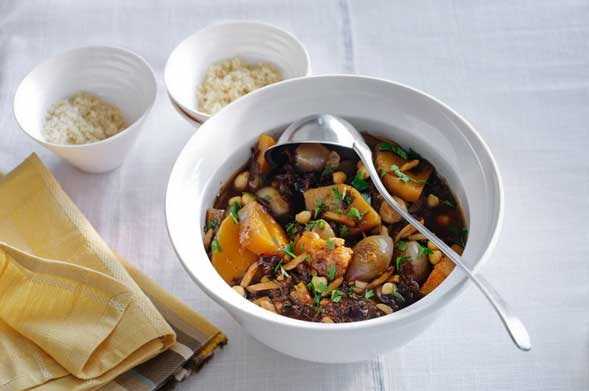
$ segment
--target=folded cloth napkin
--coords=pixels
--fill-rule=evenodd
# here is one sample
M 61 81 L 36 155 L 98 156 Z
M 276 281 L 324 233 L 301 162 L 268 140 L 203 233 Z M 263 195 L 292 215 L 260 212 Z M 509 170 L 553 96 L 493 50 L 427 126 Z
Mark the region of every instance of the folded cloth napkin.
M 113 252 L 100 237 L 60 187 L 56 180 L 36 156 L 32 155 L 6 176 L 0 179 L 0 390 L 38 389 L 43 390 L 154 390 L 171 381 L 180 380 L 201 366 L 226 339 L 220 331 Z

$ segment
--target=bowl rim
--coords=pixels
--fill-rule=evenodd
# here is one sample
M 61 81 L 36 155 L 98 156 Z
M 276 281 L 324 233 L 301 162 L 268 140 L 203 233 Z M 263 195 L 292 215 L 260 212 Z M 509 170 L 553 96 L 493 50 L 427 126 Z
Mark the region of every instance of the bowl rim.
M 22 79 L 18 85 L 13 96 L 12 113 L 14 118 L 22 132 L 34 140 L 44 145 L 66 149 L 79 149 L 102 144 L 107 144 L 115 140 L 144 120 L 150 113 L 154 105 L 157 98 L 157 79 L 154 70 L 144 57 L 129 49 L 119 46 L 97 45 L 90 45 L 86 46 L 77 47 L 66 50 L 47 58 L 33 67 Z M 150 80 L 153 87 L 153 95 L 150 99 L 150 102 L 139 117 L 125 128 L 114 135 L 98 141 L 81 144 L 61 144 L 48 141 L 41 137 L 37 137 L 32 134 L 22 125 L 16 112 L 16 98 L 24 82 L 30 77 L 32 73 L 51 62 L 63 57 L 87 50 L 109 50 L 127 55 L 136 59 L 148 70 L 151 77 Z
M 172 168 L 166 189 L 164 211 L 168 236 L 179 261 L 190 277 L 205 293 L 233 316 L 233 312 L 228 309 L 244 312 L 260 321 L 264 321 L 285 327 L 298 328 L 320 332 L 342 332 L 361 329 L 372 329 L 421 317 L 428 313 L 433 313 L 449 304 L 457 294 L 466 288 L 467 276 L 457 267 L 452 273 L 459 272 L 458 280 L 452 286 L 446 286 L 442 292 L 439 288 L 449 283 L 446 278 L 440 286 L 417 302 L 391 314 L 371 319 L 344 323 L 336 323 L 330 324 L 300 320 L 270 312 L 241 297 L 239 301 L 241 306 L 232 302 L 211 288 L 195 274 L 191 270 L 188 264 L 182 257 L 172 234 L 170 216 L 168 209 L 171 197 L 170 188 L 179 170 L 179 160 L 188 150 L 190 141 L 199 133 L 195 132 L 187 142 L 180 152 Z M 489 258 L 498 241 L 502 227 L 504 215 L 504 194 L 501 176 L 496 160 L 488 146 L 484 141 L 471 123 L 445 103 L 429 94 L 420 90 L 402 83 L 378 77 L 350 74 L 326 74 L 288 79 L 257 90 L 246 96 L 253 97 L 272 88 L 284 88 L 291 83 L 296 83 L 304 79 L 328 78 L 335 79 L 361 79 L 374 82 L 384 83 L 405 89 L 428 99 L 456 117 L 464 125 L 464 129 L 479 143 L 489 160 L 496 190 L 495 204 L 497 205 L 495 216 L 496 223 L 487 245 L 477 263 L 471 270 L 475 273 Z M 220 110 L 217 114 L 222 113 L 234 106 L 234 101 Z M 201 128 L 199 132 L 206 131 Z M 201 242 L 198 246 L 204 246 Z
M 271 23 L 256 21 L 234 20 L 214 22 L 191 34 L 178 43 L 171 51 L 166 61 L 164 68 L 164 83 L 166 87 L 166 91 L 176 104 L 184 111 L 191 116 L 200 116 L 207 119 L 218 113 L 212 114 L 206 113 L 199 110 L 188 107 L 184 104 L 173 94 L 169 87 L 169 77 L 170 62 L 173 55 L 184 43 L 198 35 L 213 29 L 229 26 L 254 26 L 267 28 L 286 35 L 291 41 L 301 49 L 304 54 L 305 68 L 304 75 L 299 76 L 282 80 L 290 80 L 302 77 L 308 77 L 311 73 L 311 63 L 310 56 L 306 48 L 303 44 L 294 34 Z M 259 89 L 273 85 L 278 83 L 274 83 Z M 245 95 L 236 99 L 236 101 L 244 97 Z

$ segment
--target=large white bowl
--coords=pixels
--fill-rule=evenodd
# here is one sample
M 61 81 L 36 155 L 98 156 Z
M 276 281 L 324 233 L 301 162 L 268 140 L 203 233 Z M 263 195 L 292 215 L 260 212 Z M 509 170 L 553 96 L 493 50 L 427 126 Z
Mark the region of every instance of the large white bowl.
M 491 153 L 472 126 L 446 105 L 426 94 L 406 86 L 383 80 L 365 77 L 333 75 L 294 79 L 258 91 L 226 107 L 204 124 L 183 149 L 171 173 L 166 196 L 166 212 L 168 229 L 174 247 L 184 267 L 201 289 L 227 310 L 253 337 L 276 350 L 301 359 L 322 362 L 350 362 L 373 358 L 378 354 L 404 345 L 430 325 L 443 307 L 450 303 L 465 284 L 465 276 L 457 269 L 434 291 L 416 303 L 388 316 L 348 324 L 325 324 L 306 322 L 281 316 L 267 311 L 241 297 L 226 284 L 211 265 L 202 243 L 206 208 L 210 207 L 221 185 L 247 160 L 251 147 L 261 132 L 284 129 L 292 121 L 314 113 L 332 113 L 346 118 L 360 129 L 393 139 L 404 146 L 413 148 L 433 163 L 455 192 L 465 211 L 469 227 L 469 240 L 463 256 L 464 262 L 475 269 L 486 260 L 496 241 L 502 220 L 502 189 L 499 174 Z
M 251 62 L 270 62 L 277 66 L 282 72 L 284 79 L 296 78 L 310 74 L 310 62 L 308 53 L 300 41 L 291 34 L 275 26 L 265 23 L 246 21 L 238 21 L 213 24 L 193 34 L 180 43 L 172 52 L 166 63 L 164 77 L 169 96 L 173 104 L 178 105 L 184 112 L 183 116 L 190 122 L 196 121 L 201 123 L 207 120 L 210 115 L 197 109 L 197 88 L 201 83 L 208 67 L 214 63 L 228 58 L 239 57 Z
M 143 58 L 128 50 L 112 47 L 85 47 L 67 51 L 52 58 L 35 67 L 23 80 L 17 89 L 14 99 L 14 114 L 19 125 L 26 134 L 74 166 L 86 172 L 99 173 L 110 171 L 121 165 L 135 141 L 156 99 L 157 87 L 155 76 L 151 68 Z M 49 108 L 58 101 L 66 98 L 79 91 L 86 91 L 98 96 L 120 108 L 129 126 L 114 136 L 98 142 L 78 145 L 57 144 L 49 142 L 41 135 L 45 116 Z

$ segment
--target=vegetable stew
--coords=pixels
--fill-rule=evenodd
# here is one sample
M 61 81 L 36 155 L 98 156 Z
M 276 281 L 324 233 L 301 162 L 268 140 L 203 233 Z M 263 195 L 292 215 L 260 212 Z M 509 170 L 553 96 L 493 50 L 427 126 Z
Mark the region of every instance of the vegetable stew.
M 300 144 L 284 151 L 285 164 L 272 169 L 264 157 L 265 151 L 276 143 L 273 137 L 263 133 L 253 148 L 248 164 L 222 188 L 213 205 L 207 212 L 204 241 L 212 263 L 221 276 L 240 295 L 268 310 L 286 316 L 303 320 L 328 323 L 360 321 L 389 314 L 414 303 L 435 289 L 453 270 L 454 264 L 386 204 L 373 185 L 363 165 L 357 158 L 351 159 L 321 144 Z M 423 223 L 457 252 L 461 253 L 466 243 L 468 233 L 462 211 L 448 186 L 429 162 L 410 149 L 406 149 L 392 141 L 376 139 L 368 134 L 363 135 L 373 151 L 376 166 L 386 187 L 400 205 Z

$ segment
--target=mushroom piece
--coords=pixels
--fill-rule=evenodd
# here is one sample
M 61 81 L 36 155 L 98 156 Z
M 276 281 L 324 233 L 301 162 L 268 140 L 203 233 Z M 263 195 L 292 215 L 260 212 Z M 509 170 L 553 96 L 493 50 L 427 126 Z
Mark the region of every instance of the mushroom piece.
M 392 258 L 394 247 L 393 241 L 389 236 L 383 235 L 373 235 L 365 238 L 358 242 L 353 249 L 353 256 L 347 271 L 346 276 L 346 281 L 361 281 L 368 282 L 382 274 L 389 265 Z
M 408 257 L 408 261 L 412 264 L 415 277 L 416 280 L 421 283 L 426 280 L 430 272 L 431 268 L 427 255 L 422 251 L 420 251 L 420 247 L 421 247 L 417 241 L 408 241 L 407 244 L 406 249 L 402 252 L 401 256 L 405 256 Z
M 330 152 L 327 148 L 320 144 L 300 144 L 295 151 L 295 164 L 298 169 L 304 172 L 309 172 L 320 171 L 324 168 L 330 153 Z
M 289 204 L 281 194 L 274 187 L 268 186 L 261 189 L 256 192 L 257 197 L 267 202 L 267 204 L 271 211 L 274 216 L 282 216 L 288 214 L 290 209 Z

